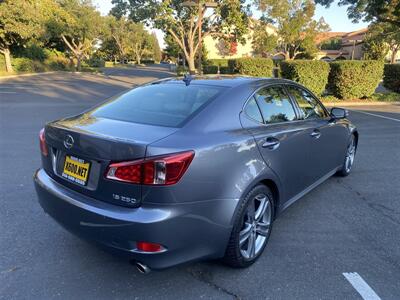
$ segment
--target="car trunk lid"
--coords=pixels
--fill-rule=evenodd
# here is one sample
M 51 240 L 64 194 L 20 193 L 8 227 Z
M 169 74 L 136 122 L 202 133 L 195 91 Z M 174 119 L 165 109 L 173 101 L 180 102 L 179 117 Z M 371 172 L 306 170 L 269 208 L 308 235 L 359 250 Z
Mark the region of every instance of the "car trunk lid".
M 50 150 L 48 159 L 51 169 L 46 171 L 52 175 L 54 179 L 72 189 L 94 198 L 120 205 L 136 207 L 141 203 L 141 185 L 121 182 L 105 179 L 104 175 L 109 164 L 113 162 L 137 160 L 145 158 L 147 145 L 165 137 L 175 132 L 177 128 L 148 125 L 95 117 L 83 114 L 79 116 L 58 121 L 47 125 L 45 131 L 47 144 Z

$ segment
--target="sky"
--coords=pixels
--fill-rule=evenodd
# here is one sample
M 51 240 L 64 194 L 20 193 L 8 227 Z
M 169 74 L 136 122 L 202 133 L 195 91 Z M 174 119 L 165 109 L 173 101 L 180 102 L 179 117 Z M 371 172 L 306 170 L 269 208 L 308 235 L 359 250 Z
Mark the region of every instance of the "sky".
M 346 32 L 359 30 L 368 26 L 368 24 L 363 22 L 353 23 L 347 16 L 346 7 L 344 6 L 341 7 L 335 4 L 330 6 L 330 8 L 325 8 L 319 5 L 317 5 L 314 19 L 319 20 L 322 16 L 330 27 L 332 31 Z M 93 0 L 93 2 L 98 9 L 102 15 L 107 15 L 109 11 L 112 7 L 111 0 Z M 162 47 L 164 46 L 163 35 L 161 31 L 155 30 L 161 46 Z

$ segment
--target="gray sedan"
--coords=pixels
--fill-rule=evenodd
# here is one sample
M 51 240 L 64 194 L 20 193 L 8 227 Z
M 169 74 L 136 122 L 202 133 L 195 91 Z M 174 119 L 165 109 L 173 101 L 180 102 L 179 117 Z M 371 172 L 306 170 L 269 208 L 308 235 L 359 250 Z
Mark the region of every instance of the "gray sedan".
M 182 79 L 168 79 L 140 86 L 82 114 L 49 123 L 40 133 L 42 167 L 33 176 L 40 204 L 44 210 L 66 229 L 83 238 L 134 261 L 141 273 L 153 269 L 162 269 L 193 260 L 222 258 L 224 262 L 235 267 L 245 267 L 253 264 L 262 253 L 268 241 L 274 220 L 283 210 L 334 174 L 346 176 L 350 173 L 354 160 L 358 139 L 358 131 L 347 119 L 347 111 L 335 107 L 329 112 L 311 92 L 302 86 L 288 80 L 239 77 L 186 77 Z

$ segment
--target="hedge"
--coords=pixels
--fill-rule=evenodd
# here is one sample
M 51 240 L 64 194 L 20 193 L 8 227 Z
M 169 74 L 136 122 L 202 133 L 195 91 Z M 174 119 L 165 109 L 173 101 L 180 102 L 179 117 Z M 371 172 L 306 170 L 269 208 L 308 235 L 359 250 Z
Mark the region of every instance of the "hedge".
M 317 95 L 321 95 L 325 90 L 328 80 L 330 68 L 328 63 L 323 61 L 311 60 L 303 60 L 299 61 L 283 61 L 280 63 L 281 73 L 281 77 L 295 81 L 305 86 Z
M 218 67 L 219 69 L 219 73 L 222 74 L 233 74 L 231 70 L 228 66 L 208 65 L 205 65 L 207 66 L 203 66 L 203 73 L 206 74 L 218 74 Z
M 141 64 L 155 64 L 155 61 L 152 59 L 142 59 L 141 62 Z
M 384 67 L 384 75 L 383 82 L 385 87 L 395 92 L 400 93 L 400 64 L 386 64 Z
M 210 59 L 206 61 L 206 64 L 209 65 L 224 67 L 228 67 L 228 59 Z
M 233 74 L 233 72 L 229 66 L 220 66 L 220 74 Z
M 333 62 L 330 64 L 331 70 L 329 76 L 329 88 L 334 95 L 339 98 L 343 98 L 347 99 L 368 97 L 373 94 L 382 78 L 384 65 L 382 61 L 369 60 L 367 61 L 347 61 Z
M 218 66 L 214 65 L 205 65 L 207 66 L 203 66 L 203 73 L 206 74 L 217 74 L 218 72 Z
M 272 59 L 266 58 L 240 58 L 238 59 L 233 59 L 228 61 L 228 64 L 231 71 L 245 75 L 253 76 L 258 77 L 273 77 L 273 71 L 274 65 Z

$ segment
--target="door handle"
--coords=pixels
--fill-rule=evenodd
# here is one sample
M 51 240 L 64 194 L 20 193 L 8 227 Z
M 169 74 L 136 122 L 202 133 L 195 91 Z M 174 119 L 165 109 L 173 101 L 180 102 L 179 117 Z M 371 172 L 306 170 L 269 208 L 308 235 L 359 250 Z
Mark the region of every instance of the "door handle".
M 262 145 L 263 148 L 267 148 L 273 150 L 277 148 L 278 148 L 278 147 L 280 143 L 281 142 L 277 139 L 273 137 L 268 137 L 264 143 Z
M 321 136 L 321 132 L 317 129 L 314 129 L 310 135 L 312 137 L 316 139 L 317 139 Z

